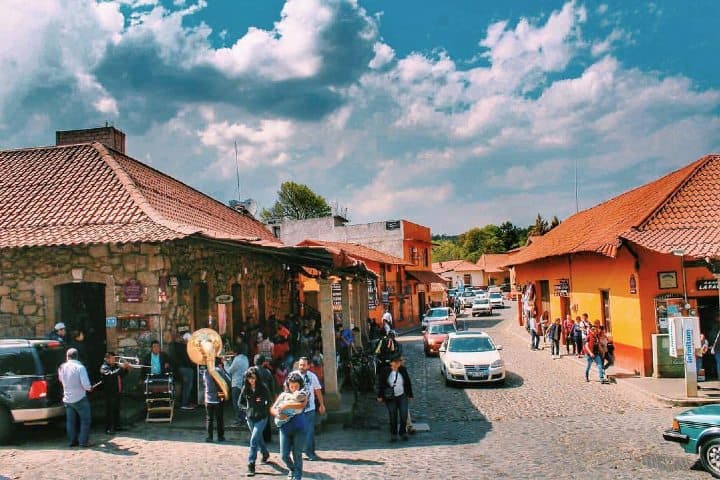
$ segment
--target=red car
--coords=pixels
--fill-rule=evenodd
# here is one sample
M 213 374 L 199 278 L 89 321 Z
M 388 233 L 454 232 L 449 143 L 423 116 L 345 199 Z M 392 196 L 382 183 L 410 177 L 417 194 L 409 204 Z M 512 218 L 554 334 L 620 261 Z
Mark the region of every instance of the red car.
M 424 351 L 426 356 L 439 353 L 439 349 L 443 342 L 448 338 L 448 334 L 457 331 L 454 321 L 448 320 L 443 321 L 431 322 L 423 334 Z

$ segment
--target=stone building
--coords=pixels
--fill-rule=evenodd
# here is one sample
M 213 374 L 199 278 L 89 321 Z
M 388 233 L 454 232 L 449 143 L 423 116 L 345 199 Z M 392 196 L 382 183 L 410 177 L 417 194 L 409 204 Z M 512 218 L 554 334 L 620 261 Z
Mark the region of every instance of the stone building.
M 185 332 L 209 326 L 231 339 L 235 333 L 253 326 L 263 329 L 272 315 L 281 319 L 295 308 L 297 266 L 311 266 L 326 275 L 336 270 L 350 273 L 364 270 L 355 264 L 344 269 L 342 254 L 318 248 L 287 248 L 267 230 L 263 224 L 124 154 L 125 135 L 113 127 L 57 133 L 57 146 L 0 151 L 0 337 L 43 337 L 61 320 L 69 330 L 84 330 L 90 371 L 96 371 L 106 350 L 117 350 L 129 355 L 143 354 L 153 338 L 167 344 Z M 329 317 L 328 348 L 334 352 L 332 321 Z

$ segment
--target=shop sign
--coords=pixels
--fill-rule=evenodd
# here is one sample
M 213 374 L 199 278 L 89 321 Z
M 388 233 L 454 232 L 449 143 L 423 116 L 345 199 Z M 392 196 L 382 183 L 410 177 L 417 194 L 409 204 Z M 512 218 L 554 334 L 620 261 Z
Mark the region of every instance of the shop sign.
M 342 288 L 340 283 L 331 283 L 331 289 L 332 305 L 335 307 L 342 307 Z
M 696 289 L 699 291 L 718 290 L 718 279 L 705 279 L 703 280 L 698 280 L 696 283 Z
M 629 293 L 632 294 L 637 294 L 637 284 L 636 279 L 634 274 L 630 274 L 629 285 Z
M 398 220 L 394 221 L 389 221 L 385 222 L 385 226 L 386 230 L 396 230 L 400 228 L 400 222 L 401 221 Z
M 559 283 L 554 285 L 554 295 L 562 297 L 569 297 L 569 279 L 559 279 L 558 281 Z
M 389 304 L 389 293 L 387 290 L 383 290 L 381 296 L 382 294 L 382 303 L 385 304 Z
M 368 309 L 373 310 L 378 307 L 378 302 L 376 284 L 375 279 L 367 279 L 368 299 Z
M 137 279 L 130 279 L 124 284 L 123 291 L 124 297 L 124 301 L 128 303 L 137 303 L 142 302 L 142 294 L 143 290 L 142 285 Z

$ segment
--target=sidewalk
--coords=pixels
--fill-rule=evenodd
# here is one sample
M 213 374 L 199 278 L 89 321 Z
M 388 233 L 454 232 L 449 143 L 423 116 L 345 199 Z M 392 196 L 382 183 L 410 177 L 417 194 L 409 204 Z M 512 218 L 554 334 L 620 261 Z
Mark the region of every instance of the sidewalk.
M 615 367 L 611 367 L 607 375 L 611 382 L 626 385 L 647 396 L 668 406 L 685 407 L 697 406 L 720 403 L 720 381 L 698 382 L 698 397 L 686 397 L 684 378 L 665 378 L 641 377 L 629 372 L 624 371 Z M 515 336 L 529 343 L 529 336 L 524 327 L 519 326 L 516 322 L 511 324 L 507 330 Z M 578 358 L 572 355 L 562 357 L 574 361 L 583 370 L 586 365 L 585 358 Z

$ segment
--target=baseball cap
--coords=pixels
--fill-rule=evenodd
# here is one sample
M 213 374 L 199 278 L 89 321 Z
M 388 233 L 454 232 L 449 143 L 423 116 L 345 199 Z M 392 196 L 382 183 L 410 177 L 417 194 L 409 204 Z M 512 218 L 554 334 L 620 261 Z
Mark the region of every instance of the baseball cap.
M 54 329 L 56 331 L 58 331 L 62 329 L 66 329 L 66 325 L 62 322 L 59 322 L 55 324 Z

